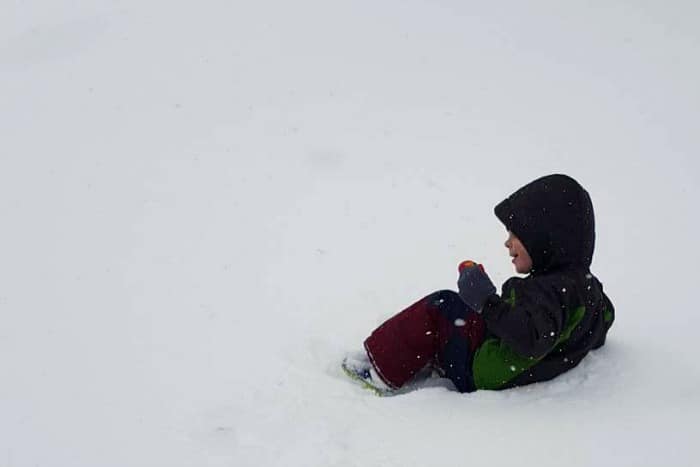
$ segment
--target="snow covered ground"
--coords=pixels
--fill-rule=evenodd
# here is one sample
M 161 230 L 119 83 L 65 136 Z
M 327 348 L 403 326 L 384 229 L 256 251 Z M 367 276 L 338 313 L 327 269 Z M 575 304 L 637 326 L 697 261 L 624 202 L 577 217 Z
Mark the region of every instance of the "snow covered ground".
M 700 35 L 697 2 L 548 1 L 468 2 L 453 0 L 182 2 L 120 0 L 7 2 L 0 17 L 0 466 L 122 467 L 281 466 L 690 466 L 698 464 L 697 418 L 700 414 L 699 311 L 697 306 L 700 94 Z M 569 374 L 551 382 L 515 390 L 462 395 L 438 385 L 393 398 L 378 398 L 346 381 L 338 367 L 339 359 L 387 317 L 433 289 L 455 287 L 457 262 L 467 258 L 481 260 L 499 285 L 512 273 L 493 205 L 524 183 L 554 171 L 574 175 L 590 192 L 597 210 L 598 243 L 593 268 L 616 305 L 617 319 L 606 345 Z

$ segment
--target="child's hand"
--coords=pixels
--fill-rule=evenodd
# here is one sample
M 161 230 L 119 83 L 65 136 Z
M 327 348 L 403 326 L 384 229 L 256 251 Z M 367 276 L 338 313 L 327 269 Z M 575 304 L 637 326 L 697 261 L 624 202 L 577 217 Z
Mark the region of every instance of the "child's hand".
M 459 265 L 460 275 L 458 282 L 459 294 L 463 301 L 473 310 L 480 313 L 487 298 L 496 292 L 496 288 L 486 273 L 482 265 L 471 261 L 464 261 Z

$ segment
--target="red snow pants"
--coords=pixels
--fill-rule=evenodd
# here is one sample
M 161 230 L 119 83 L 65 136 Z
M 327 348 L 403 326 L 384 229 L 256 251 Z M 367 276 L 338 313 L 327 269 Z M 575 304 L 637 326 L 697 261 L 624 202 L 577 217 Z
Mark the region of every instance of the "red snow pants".
M 485 334 L 485 324 L 480 315 L 469 309 L 456 292 L 448 290 L 443 290 L 428 295 L 392 317 L 374 330 L 363 343 L 368 355 L 377 372 L 386 384 L 394 388 L 399 388 L 409 381 L 421 370 L 428 365 L 432 365 L 452 381 L 460 392 L 470 392 L 475 390 L 471 368 L 474 352 L 483 342 Z

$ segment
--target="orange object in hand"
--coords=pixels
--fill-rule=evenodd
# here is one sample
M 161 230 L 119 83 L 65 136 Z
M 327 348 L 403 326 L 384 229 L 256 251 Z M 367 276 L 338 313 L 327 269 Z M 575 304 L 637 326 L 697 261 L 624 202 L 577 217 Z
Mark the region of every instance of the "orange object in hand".
M 461 273 L 465 268 L 470 268 L 476 266 L 477 266 L 484 272 L 485 272 L 483 266 L 483 265 L 475 263 L 474 261 L 470 260 L 466 260 L 462 262 L 461 262 L 458 267 L 458 271 Z

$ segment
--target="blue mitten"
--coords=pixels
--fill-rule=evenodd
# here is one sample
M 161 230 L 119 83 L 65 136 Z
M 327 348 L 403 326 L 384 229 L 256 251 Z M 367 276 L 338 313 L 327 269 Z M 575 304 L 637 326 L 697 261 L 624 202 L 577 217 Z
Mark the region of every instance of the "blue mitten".
M 488 297 L 496 293 L 496 288 L 484 270 L 482 265 L 467 260 L 460 265 L 460 276 L 458 282 L 459 295 L 466 304 L 475 312 L 480 313 Z

